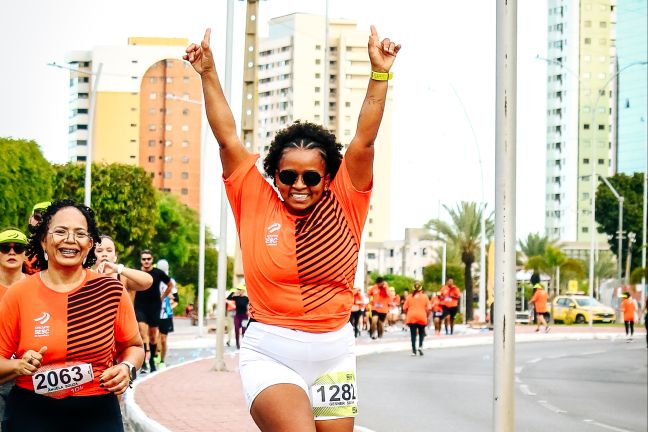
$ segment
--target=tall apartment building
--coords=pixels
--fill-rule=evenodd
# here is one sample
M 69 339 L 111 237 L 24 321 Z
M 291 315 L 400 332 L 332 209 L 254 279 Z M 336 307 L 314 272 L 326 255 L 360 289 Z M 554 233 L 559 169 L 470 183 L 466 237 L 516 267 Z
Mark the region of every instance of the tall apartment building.
M 304 120 L 326 125 L 346 149 L 354 135 L 358 116 L 365 95 L 371 69 L 367 51 L 368 32 L 358 30 L 355 22 L 338 19 L 329 21 L 329 53 L 325 56 L 325 18 L 317 15 L 296 13 L 269 20 L 269 37 L 260 39 L 257 58 L 258 76 L 258 107 L 254 149 L 263 155 L 277 131 L 297 120 Z M 365 241 L 383 241 L 389 238 L 390 229 L 391 131 L 391 96 L 394 91 L 390 87 L 386 107 L 376 145 L 376 158 L 374 164 L 374 191 L 365 231 Z
M 574 249 L 583 249 L 585 244 L 589 244 L 593 228 L 591 224 L 591 180 L 592 171 L 599 175 L 607 176 L 613 173 L 616 149 L 614 124 L 616 91 L 614 81 L 616 53 L 615 46 L 615 0 L 548 0 L 547 98 L 547 140 L 545 218 L 545 231 L 548 236 L 572 244 Z M 604 235 L 596 234 L 597 247 L 606 248 Z
M 99 46 L 90 51 L 69 52 L 67 60 L 70 67 L 70 98 L 69 143 L 70 160 L 85 161 L 87 157 L 89 117 L 92 95 L 96 98 L 95 107 L 93 153 L 90 158 L 94 162 L 134 164 L 143 167 L 151 177 L 154 186 L 160 190 L 171 192 L 190 207 L 197 210 L 199 205 L 202 98 L 200 79 L 188 63 L 182 61 L 180 57 L 188 43 L 187 39 L 132 37 L 125 46 Z M 100 63 L 102 67 L 97 86 L 93 93 L 91 74 L 97 73 Z
M 648 116 L 647 65 L 636 64 L 647 61 L 648 45 L 648 19 L 647 0 L 624 0 L 618 2 L 616 31 L 617 35 L 617 68 L 622 71 L 618 77 L 618 122 L 617 171 L 631 175 L 636 172 L 643 172 L 648 162 L 647 135 Z

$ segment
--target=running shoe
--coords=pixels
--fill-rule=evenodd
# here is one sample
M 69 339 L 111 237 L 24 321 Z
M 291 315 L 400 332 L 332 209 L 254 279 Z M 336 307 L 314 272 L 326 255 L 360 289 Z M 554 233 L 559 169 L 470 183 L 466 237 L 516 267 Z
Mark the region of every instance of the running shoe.
M 415 352 L 413 352 L 409 355 L 415 357 L 417 356 L 417 353 Z
M 149 361 L 150 371 L 152 373 L 157 371 L 157 370 L 154 359 L 152 359 Z
M 165 362 L 161 361 L 158 365 L 158 369 L 161 370 L 166 368 Z
M 155 365 L 157 366 L 161 362 L 161 358 L 159 353 L 156 353 L 153 360 Z
M 139 372 L 141 374 L 145 374 L 149 372 L 149 368 L 147 363 L 144 361 L 141 368 Z
M 421 348 L 418 349 L 418 354 L 421 356 L 425 355 L 424 354 Z
M 550 327 L 546 327 L 548 328 L 545 328 L 545 333 L 548 333 L 550 331 Z

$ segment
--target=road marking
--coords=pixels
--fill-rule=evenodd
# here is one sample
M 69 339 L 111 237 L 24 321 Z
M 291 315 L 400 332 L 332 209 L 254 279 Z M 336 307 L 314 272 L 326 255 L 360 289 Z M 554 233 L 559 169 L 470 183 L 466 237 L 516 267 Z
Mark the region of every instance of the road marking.
M 591 419 L 584 419 L 584 421 L 593 425 L 598 426 L 602 428 L 618 432 L 632 432 L 632 431 L 625 429 L 619 428 L 602 423 L 595 421 Z
M 605 350 L 601 350 L 599 351 L 593 351 L 587 352 L 580 354 L 583 356 L 587 356 L 601 354 L 606 352 Z
M 532 364 L 540 362 L 542 360 L 541 356 L 540 358 L 535 358 L 527 361 L 527 364 Z
M 539 403 L 546 408 L 554 412 L 559 414 L 566 413 L 566 411 L 560 409 L 550 404 L 545 400 L 539 400 L 538 403 Z
M 520 390 L 523 394 L 531 396 L 535 396 L 536 394 L 529 389 L 528 385 L 523 384 L 519 386 Z
M 356 425 L 355 424 L 353 431 L 356 432 L 374 432 L 374 431 L 365 427 L 360 426 Z

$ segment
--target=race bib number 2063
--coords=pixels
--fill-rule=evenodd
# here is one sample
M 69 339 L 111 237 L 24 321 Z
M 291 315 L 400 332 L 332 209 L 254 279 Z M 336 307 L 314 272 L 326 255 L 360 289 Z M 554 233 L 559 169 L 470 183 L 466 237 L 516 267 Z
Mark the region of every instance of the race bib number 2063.
M 357 391 L 354 373 L 339 372 L 327 374 L 321 377 L 316 380 L 315 384 L 311 386 L 311 398 L 315 417 L 340 417 L 355 416 L 357 413 Z
M 94 378 L 92 365 L 87 363 L 78 363 L 74 364 L 56 364 L 48 365 L 38 370 L 32 377 L 32 381 L 35 393 L 57 398 L 61 398 L 70 395 L 82 387 L 84 383 L 92 382 Z

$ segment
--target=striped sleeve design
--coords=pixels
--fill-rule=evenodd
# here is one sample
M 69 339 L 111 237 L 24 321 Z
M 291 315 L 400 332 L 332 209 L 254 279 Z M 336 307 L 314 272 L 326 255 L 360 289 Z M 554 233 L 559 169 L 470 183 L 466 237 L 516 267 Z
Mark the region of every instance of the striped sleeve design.
M 97 366 L 106 366 L 111 365 L 115 339 L 114 325 L 124 287 L 115 278 L 101 277 L 89 281 L 77 292 L 68 297 L 67 360 L 87 362 L 93 364 L 93 369 L 98 370 Z
M 357 264 L 359 248 L 345 219 L 341 206 L 331 194 L 327 194 L 318 204 L 310 215 L 297 221 L 296 226 L 296 236 L 297 267 L 301 290 L 304 310 L 305 314 L 314 314 L 327 313 L 326 304 L 336 295 L 352 288 Z

